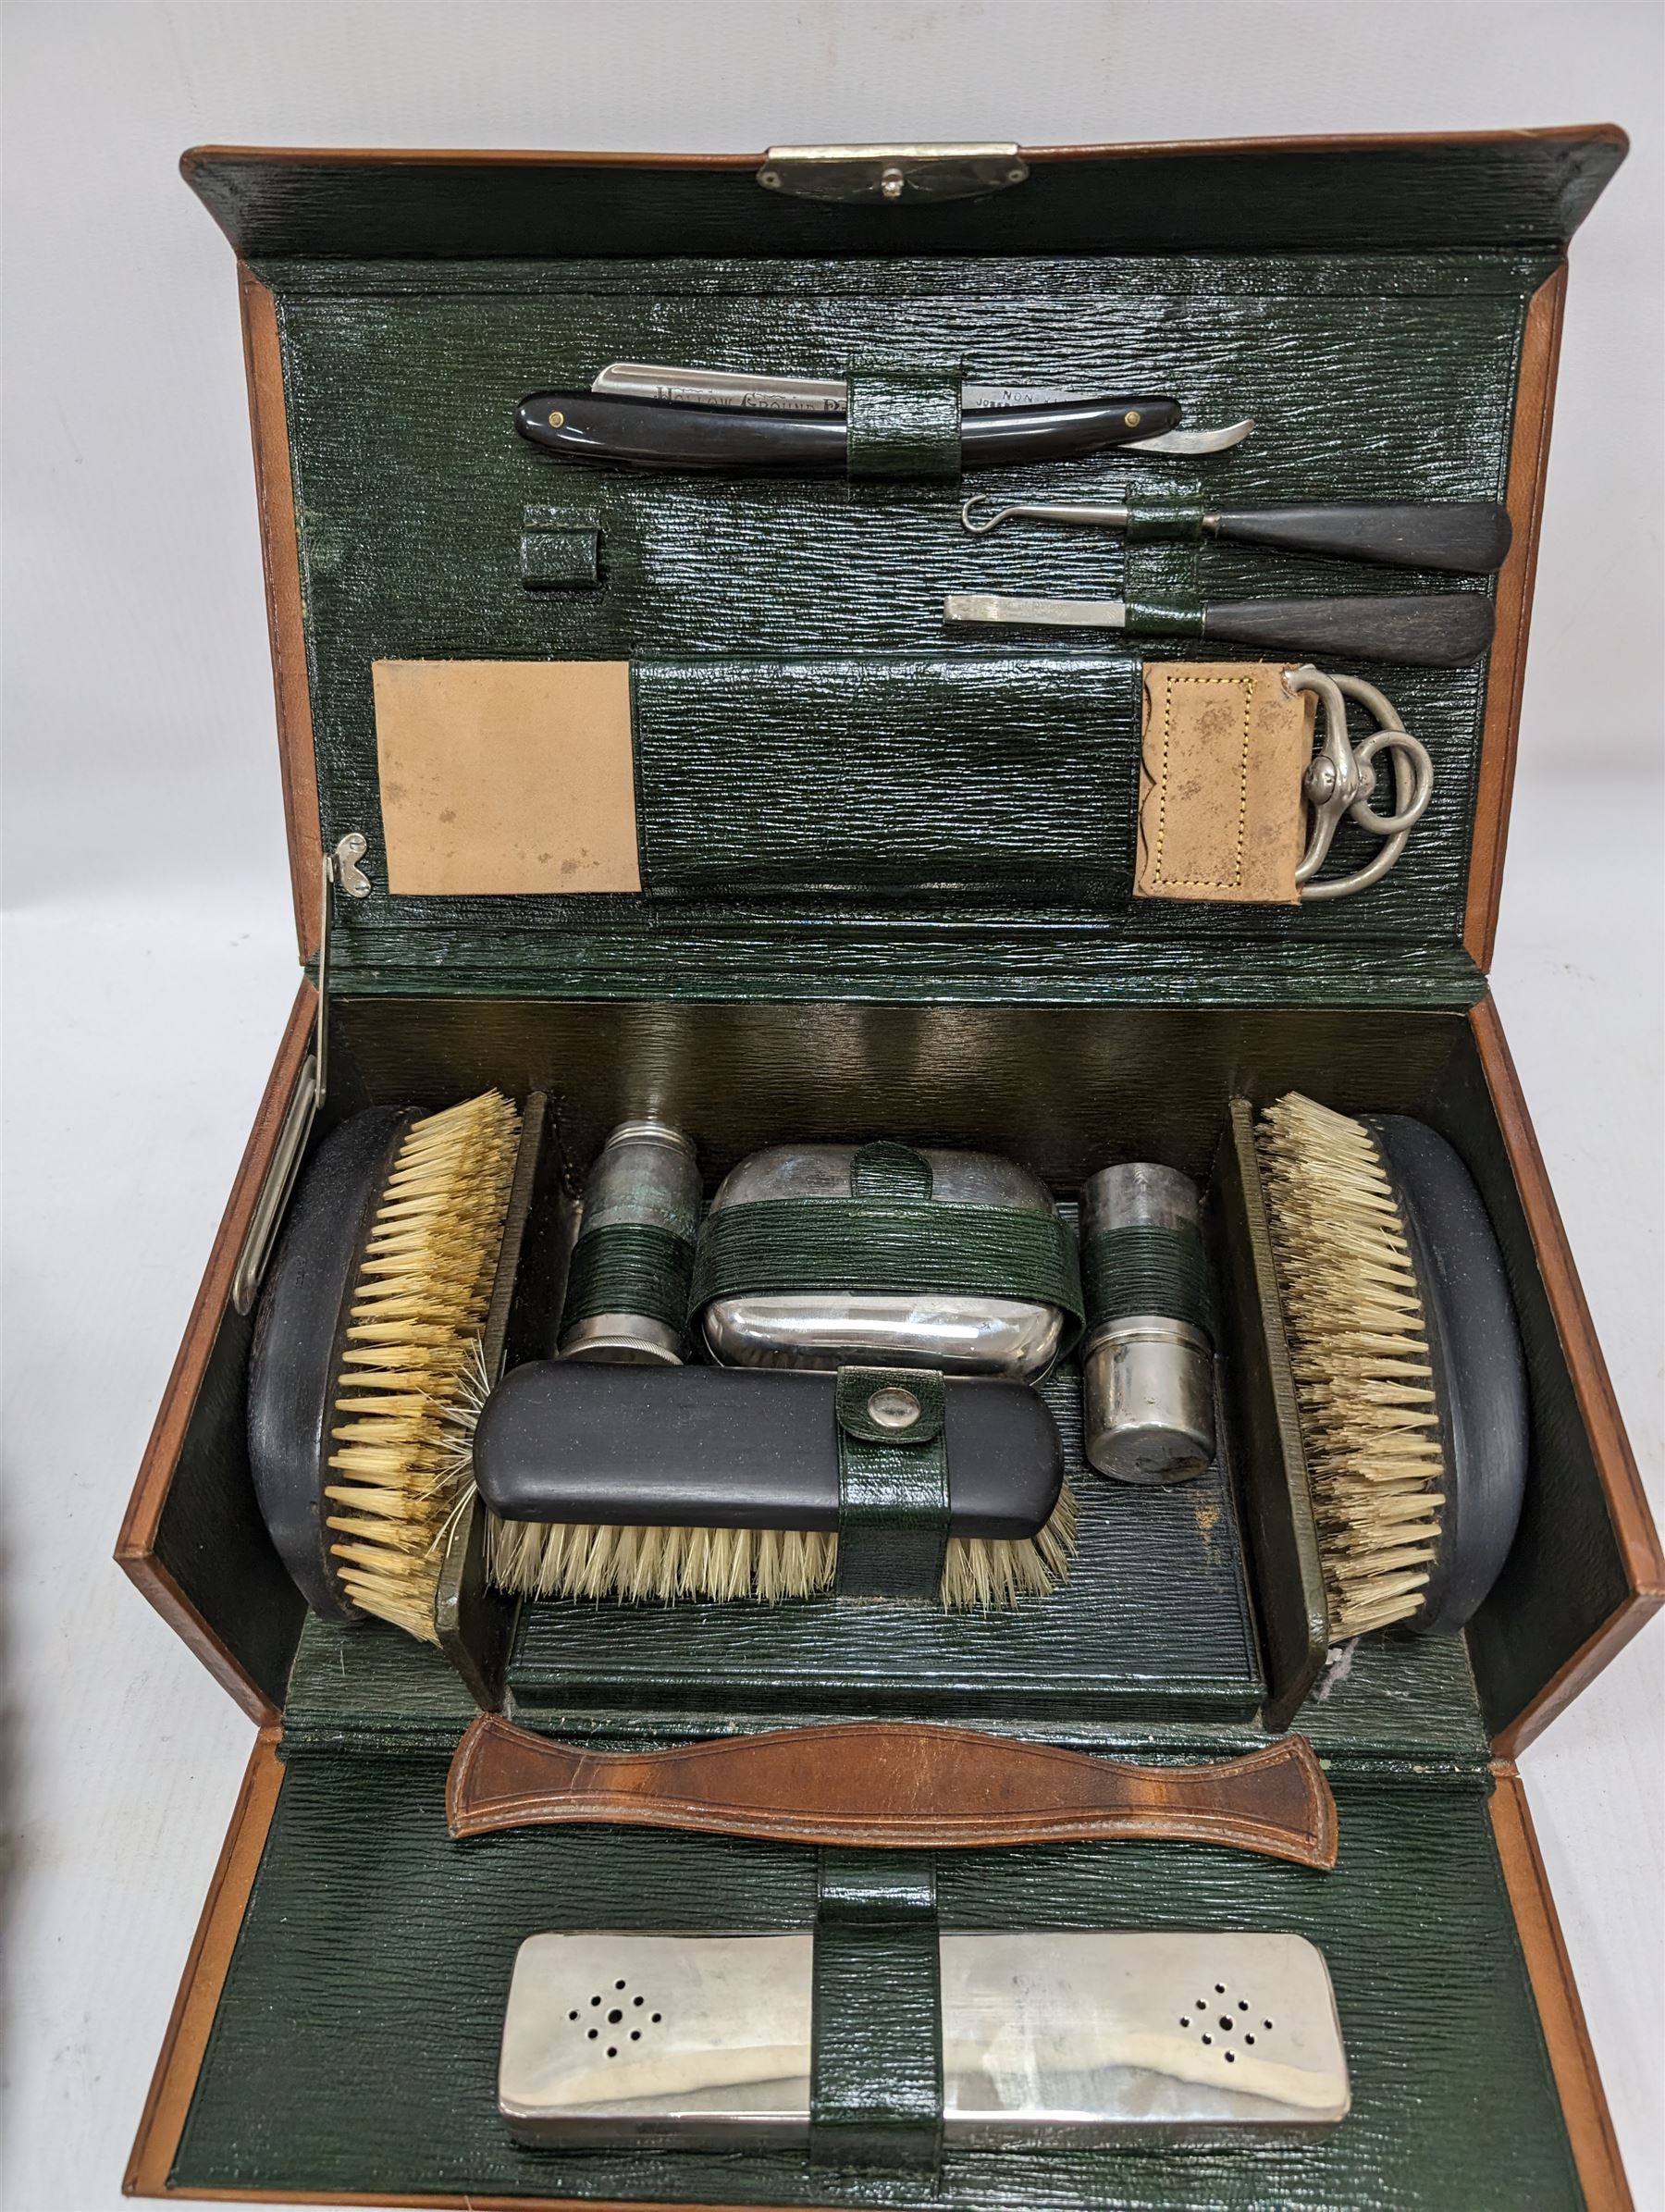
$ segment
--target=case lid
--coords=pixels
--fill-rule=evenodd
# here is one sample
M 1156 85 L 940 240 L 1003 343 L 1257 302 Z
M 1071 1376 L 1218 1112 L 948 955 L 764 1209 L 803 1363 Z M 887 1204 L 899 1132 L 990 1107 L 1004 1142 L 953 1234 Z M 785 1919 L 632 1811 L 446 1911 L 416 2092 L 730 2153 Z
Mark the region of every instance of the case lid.
M 1603 128 L 1468 136 L 1025 151 L 982 196 L 938 198 L 917 161 L 894 198 L 809 198 L 762 158 L 197 150 L 183 168 L 248 264 L 244 299 L 292 858 L 303 956 L 315 951 L 320 851 L 362 834 L 368 896 L 334 901 L 338 988 L 610 995 L 1216 998 L 1465 1005 L 1480 995 L 1496 910 L 1559 324 L 1561 250 L 1625 151 L 1622 133 Z M 1424 589 L 1442 583 L 1494 594 L 1498 624 L 1490 659 L 1459 670 L 1365 665 L 1435 759 L 1434 798 L 1394 873 L 1360 896 L 1299 908 L 1196 905 L 1132 897 L 1142 661 L 1242 649 L 1066 633 L 1056 644 L 944 626 L 945 595 L 984 587 L 1178 602 Z M 975 489 L 1081 501 L 1507 498 L 1515 546 L 1493 583 L 1209 545 L 1114 541 L 1094 531 L 963 530 L 960 485 L 934 478 L 689 477 L 564 462 L 515 435 L 514 407 L 530 391 L 586 387 L 607 362 L 641 359 L 824 375 L 904 373 L 1177 395 L 1190 426 L 1255 418 L 1248 442 L 1208 462 L 1111 454 L 979 475 Z M 462 860 L 412 867 L 408 825 L 465 817 Z M 377 695 L 413 663 L 423 697 L 412 751 Z M 1344 823 L 1334 866 L 1355 869 L 1375 846 Z

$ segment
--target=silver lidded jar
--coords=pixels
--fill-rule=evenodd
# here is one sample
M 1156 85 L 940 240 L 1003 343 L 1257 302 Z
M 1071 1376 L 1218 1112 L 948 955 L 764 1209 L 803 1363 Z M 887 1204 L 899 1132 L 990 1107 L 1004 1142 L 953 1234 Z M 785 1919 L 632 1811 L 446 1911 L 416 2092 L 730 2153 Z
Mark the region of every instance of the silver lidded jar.
M 754 1289 L 746 1285 L 744 1264 L 715 1272 L 722 1290 L 701 1304 L 701 1325 L 708 1348 L 722 1364 L 829 1370 L 849 1364 L 925 1366 L 945 1374 L 1034 1380 L 1052 1365 L 1073 1315 L 1062 1304 L 984 1287 L 976 1291 L 907 1287 L 907 1237 L 918 1239 L 921 1279 L 926 1282 L 972 1211 L 982 1211 L 997 1245 L 1017 1216 L 1022 1242 L 1054 1252 L 1075 1281 L 1074 1247 L 1047 1187 L 1032 1172 L 1004 1157 L 976 1151 L 918 1150 L 900 1144 L 803 1143 L 765 1148 L 745 1158 L 723 1180 L 711 1203 L 702 1238 L 700 1273 L 707 1273 L 708 1243 L 721 1243 L 727 1232 L 755 1223 L 775 1240 L 775 1274 L 760 1262 Z M 883 1242 L 889 1264 L 876 1269 L 863 1238 Z M 999 1263 L 984 1259 L 980 1272 L 990 1285 L 998 1282 Z M 939 1230 L 926 1216 L 935 1207 L 951 1208 Z
M 684 1133 L 653 1118 L 641 1118 L 621 1124 L 610 1133 L 586 1179 L 559 1335 L 561 1357 L 617 1364 L 681 1364 L 684 1353 L 686 1301 L 703 1191 L 694 1146 Z
M 1080 1192 L 1080 1233 L 1087 1291 L 1088 1329 L 1082 1359 L 1085 1454 L 1101 1474 L 1136 1484 L 1172 1483 L 1199 1476 L 1213 1463 L 1215 1448 L 1213 1342 L 1208 1328 L 1198 1190 L 1186 1175 L 1159 1164 L 1138 1162 L 1109 1168 L 1091 1177 Z

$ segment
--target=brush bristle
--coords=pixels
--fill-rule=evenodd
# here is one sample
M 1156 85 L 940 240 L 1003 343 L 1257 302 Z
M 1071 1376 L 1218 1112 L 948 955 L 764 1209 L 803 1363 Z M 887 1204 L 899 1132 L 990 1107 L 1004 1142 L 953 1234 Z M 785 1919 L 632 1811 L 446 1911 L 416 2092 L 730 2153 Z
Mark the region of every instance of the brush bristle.
M 413 1123 L 394 1162 L 359 1267 L 334 1405 L 327 1523 L 340 1581 L 353 1603 L 426 1642 L 435 1641 L 433 1613 L 443 1534 L 466 1484 L 466 1440 L 483 1394 L 479 1339 L 493 1288 L 521 1121 L 512 1103 L 492 1092 Z
M 1375 1143 L 1363 1124 L 1290 1093 L 1262 1114 L 1257 1143 L 1328 1600 L 1333 1642 L 1408 1619 L 1419 1610 L 1439 1539 L 1445 1459 L 1422 1299 L 1399 1205 Z
M 836 1576 L 837 1536 L 774 1530 L 565 1526 L 494 1520 L 490 1524 L 488 1573 L 496 1587 L 523 1596 L 655 1602 L 752 1600 L 768 1604 L 806 1598 L 832 1588 Z M 939 1589 L 944 1609 L 986 1611 L 1010 1606 L 1025 1595 L 1046 1595 L 1065 1578 L 1075 1546 L 1076 1508 L 1067 1484 L 1048 1522 L 1034 1539 L 993 1540 L 950 1538 Z

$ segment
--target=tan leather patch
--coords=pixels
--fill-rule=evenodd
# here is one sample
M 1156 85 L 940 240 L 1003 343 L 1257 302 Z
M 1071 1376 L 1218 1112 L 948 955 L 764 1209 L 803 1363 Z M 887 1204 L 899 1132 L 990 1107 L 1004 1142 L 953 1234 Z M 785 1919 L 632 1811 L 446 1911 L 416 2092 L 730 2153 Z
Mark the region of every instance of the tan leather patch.
M 379 779 L 388 889 L 396 896 L 640 892 L 640 884 L 627 661 L 377 661 L 373 666 Z
M 1240 903 L 1300 903 L 1293 874 L 1306 842 L 1301 778 L 1312 755 L 1315 701 L 1312 693 L 1290 693 L 1283 684 L 1284 668 L 1268 663 L 1146 663 L 1135 895 L 1146 897 Z

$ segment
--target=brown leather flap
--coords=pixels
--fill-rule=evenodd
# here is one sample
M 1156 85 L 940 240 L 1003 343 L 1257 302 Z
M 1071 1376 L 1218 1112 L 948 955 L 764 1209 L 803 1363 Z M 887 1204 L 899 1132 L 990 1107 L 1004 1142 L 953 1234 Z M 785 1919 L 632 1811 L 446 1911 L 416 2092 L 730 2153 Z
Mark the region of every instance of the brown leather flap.
M 448 1776 L 447 1816 L 459 1839 L 527 1826 L 609 1823 L 818 1844 L 931 1849 L 1081 1840 L 1128 1839 L 1213 1843 L 1326 1870 L 1335 1864 L 1338 1828 L 1334 1800 L 1310 1744 L 1297 1735 L 1235 1761 L 1153 1769 L 947 1726 L 861 1722 L 694 1743 L 655 1751 L 616 1755 L 562 1744 L 484 1714 L 462 1736 Z

